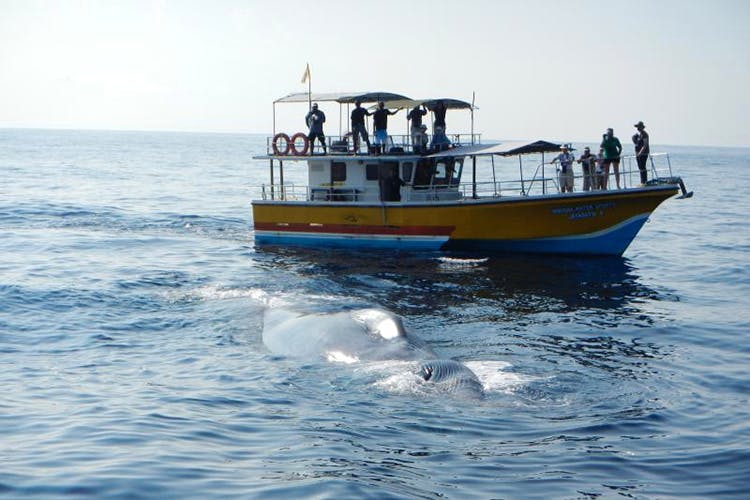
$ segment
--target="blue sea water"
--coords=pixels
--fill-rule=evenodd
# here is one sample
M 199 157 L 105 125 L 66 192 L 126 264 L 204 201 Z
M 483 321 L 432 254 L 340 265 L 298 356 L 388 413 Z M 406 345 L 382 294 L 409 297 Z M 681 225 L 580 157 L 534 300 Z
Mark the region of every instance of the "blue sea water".
M 750 289 L 749 148 L 667 147 L 674 167 L 696 194 L 691 200 L 668 200 L 656 211 L 622 258 L 572 258 L 430 253 L 421 255 L 254 247 L 250 203 L 255 187 L 267 180 L 267 163 L 250 159 L 265 149 L 264 137 L 243 135 L 29 130 L 0 130 L 0 496 L 11 498 L 95 497 L 99 498 L 750 498 Z M 268 352 L 261 340 L 263 311 L 278 305 L 332 311 L 356 307 L 379 307 L 401 315 L 407 328 L 442 356 L 463 361 L 481 376 L 487 396 L 479 401 L 423 391 L 408 380 L 338 363 L 303 363 Z M 287 179 L 303 181 L 302 171 L 288 166 Z

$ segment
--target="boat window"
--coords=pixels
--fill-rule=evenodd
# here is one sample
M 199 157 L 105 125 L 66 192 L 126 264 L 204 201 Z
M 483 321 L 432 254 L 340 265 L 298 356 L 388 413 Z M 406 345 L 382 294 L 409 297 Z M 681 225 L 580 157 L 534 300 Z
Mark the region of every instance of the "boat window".
M 371 180 L 369 181 L 378 180 L 379 178 L 379 169 L 377 164 L 367 164 L 366 167 L 366 180 Z
M 460 181 L 461 169 L 463 161 L 452 158 L 446 158 L 448 159 L 437 161 L 435 168 L 435 173 L 433 183 L 435 185 L 458 185 Z
M 331 162 L 331 182 L 341 182 L 346 181 L 346 162 Z
M 412 162 L 404 162 L 402 165 L 402 172 L 401 179 L 406 182 L 410 182 L 411 181 L 414 168 L 413 169 L 414 165 Z
M 418 162 L 415 172 L 413 186 L 418 189 L 420 188 L 424 189 L 430 186 L 434 164 L 433 160 L 423 159 Z
M 452 160 L 440 160 L 436 162 L 435 171 L 433 183 L 435 185 L 447 185 L 450 178 L 451 178 L 453 169 Z
M 456 159 L 454 163 L 453 168 L 452 176 L 449 183 L 451 185 L 457 185 L 460 183 L 461 173 L 462 173 L 463 159 Z

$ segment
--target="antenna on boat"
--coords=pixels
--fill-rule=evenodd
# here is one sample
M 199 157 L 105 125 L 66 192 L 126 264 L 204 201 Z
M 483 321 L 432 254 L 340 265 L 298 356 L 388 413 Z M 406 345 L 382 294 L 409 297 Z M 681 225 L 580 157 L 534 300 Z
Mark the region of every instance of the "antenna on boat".
M 471 143 L 473 144 L 475 143 L 474 134 L 474 115 L 475 95 L 475 91 L 472 91 L 472 98 L 470 111 L 471 117 Z

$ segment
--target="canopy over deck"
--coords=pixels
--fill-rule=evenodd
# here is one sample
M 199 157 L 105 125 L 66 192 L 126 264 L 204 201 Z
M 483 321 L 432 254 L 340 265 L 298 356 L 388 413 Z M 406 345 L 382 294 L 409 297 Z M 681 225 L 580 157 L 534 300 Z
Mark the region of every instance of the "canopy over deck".
M 333 93 L 313 93 L 309 94 L 305 92 L 289 94 L 274 101 L 274 103 L 306 103 L 310 101 L 323 102 L 336 102 L 340 104 L 354 103 L 358 100 L 364 103 L 369 103 L 383 101 L 411 100 L 408 97 L 398 94 L 380 91 L 374 92 L 355 92 Z
M 489 156 L 493 155 L 508 156 L 513 156 L 526 154 L 556 152 L 560 151 L 561 144 L 542 140 L 538 140 L 533 142 L 523 141 L 509 141 L 495 144 L 473 145 L 461 146 L 430 155 L 429 158 L 438 158 L 462 156 Z
M 472 110 L 478 108 L 470 103 L 461 100 L 450 98 L 432 98 L 428 99 L 403 99 L 383 100 L 387 109 L 400 108 L 412 108 L 423 105 L 432 112 L 441 100 L 447 109 L 467 109 Z

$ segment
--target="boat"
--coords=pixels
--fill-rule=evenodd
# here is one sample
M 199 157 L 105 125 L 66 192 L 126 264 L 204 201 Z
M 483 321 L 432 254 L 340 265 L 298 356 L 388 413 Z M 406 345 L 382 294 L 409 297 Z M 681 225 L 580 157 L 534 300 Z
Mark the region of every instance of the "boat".
M 620 171 L 624 189 L 561 192 L 555 169 L 549 163 L 550 155 L 559 153 L 562 144 L 544 140 L 482 143 L 481 134 L 474 134 L 474 103 L 449 98 L 415 99 L 389 92 L 293 93 L 274 101 L 274 134 L 267 139 L 266 153 L 253 158 L 268 161 L 270 177 L 252 203 L 255 245 L 396 249 L 414 251 L 476 251 L 576 255 L 622 255 L 654 210 L 666 199 L 690 197 L 681 178 L 673 175 L 669 156 L 664 153 L 649 156 L 649 181 L 641 186 L 634 157 L 622 157 Z M 362 151 L 363 144 L 355 146 L 351 133 L 345 132 L 351 106 L 358 101 L 369 106 L 382 101 L 387 109 L 409 109 L 420 105 L 431 111 L 442 103 L 449 111 L 466 110 L 471 115 L 471 131 L 463 135 L 433 129 L 433 134 L 389 136 L 386 147 Z M 326 136 L 326 150 L 312 148 L 305 133 L 288 134 L 276 130 L 277 104 L 315 102 L 338 103 L 340 111 L 339 136 Z M 286 163 L 307 165 L 306 185 L 284 180 Z M 512 164 L 519 177 L 506 180 Z M 581 175 L 575 180 L 580 187 Z

